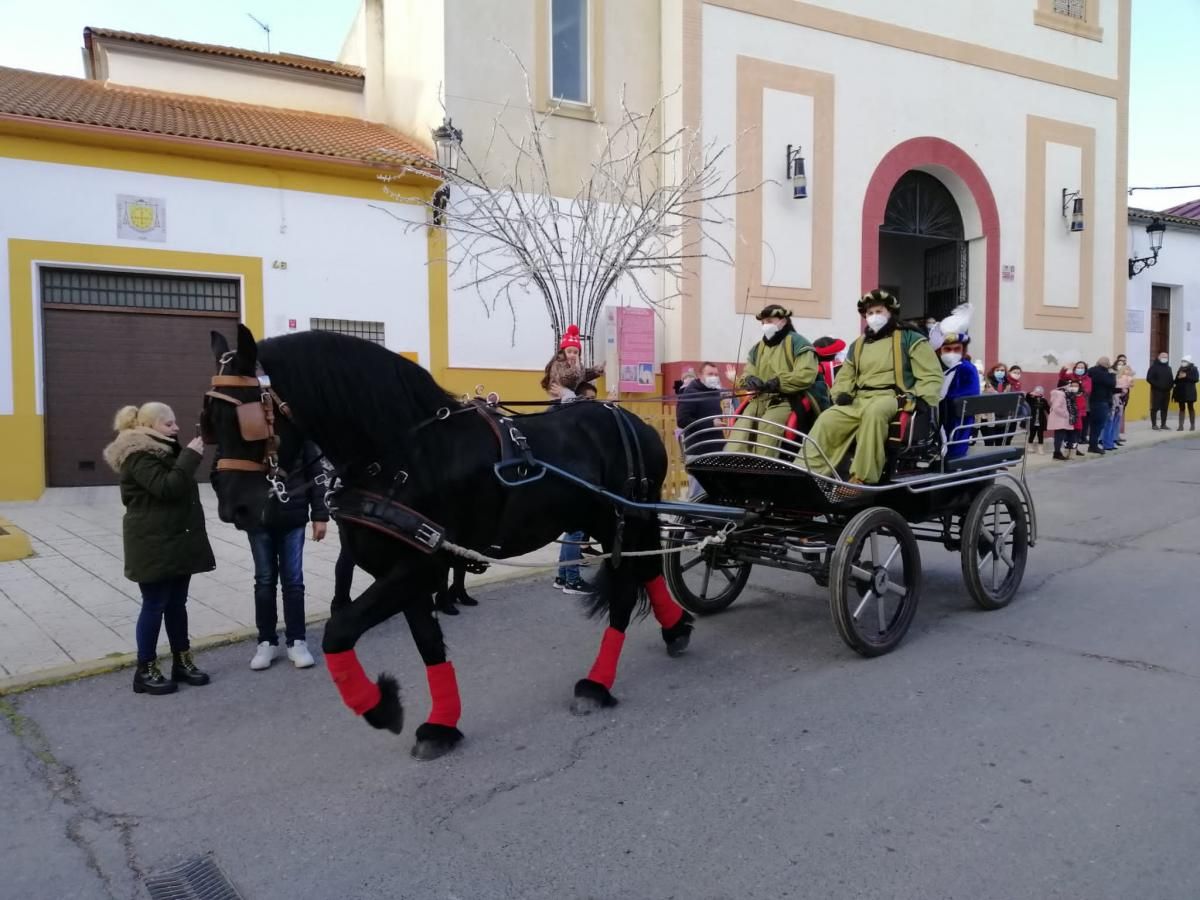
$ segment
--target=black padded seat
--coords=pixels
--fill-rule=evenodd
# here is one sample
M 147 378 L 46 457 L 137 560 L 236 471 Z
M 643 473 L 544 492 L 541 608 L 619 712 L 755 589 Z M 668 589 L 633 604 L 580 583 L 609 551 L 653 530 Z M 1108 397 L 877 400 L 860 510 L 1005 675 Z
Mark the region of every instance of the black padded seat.
M 1026 448 L 1022 445 L 993 448 L 988 448 L 982 451 L 969 453 L 962 457 L 945 461 L 944 472 L 959 472 L 995 466 L 1006 463 L 1020 460 L 1024 454 Z

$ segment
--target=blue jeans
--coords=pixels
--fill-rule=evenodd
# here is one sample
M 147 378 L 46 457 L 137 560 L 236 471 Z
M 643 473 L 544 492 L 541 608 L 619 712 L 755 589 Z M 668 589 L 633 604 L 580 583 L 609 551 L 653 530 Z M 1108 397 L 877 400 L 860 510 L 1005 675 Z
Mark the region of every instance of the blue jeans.
M 558 577 L 569 583 L 580 579 L 579 565 L 564 565 L 564 563 L 577 563 L 582 558 L 581 543 L 584 539 L 585 533 L 581 531 L 566 534 L 563 540 L 567 541 L 561 545 L 560 550 Z
M 143 600 L 136 626 L 136 638 L 138 662 L 143 664 L 157 659 L 157 647 L 161 626 L 165 623 L 170 648 L 173 653 L 190 650 L 186 604 L 190 576 L 182 576 L 172 579 L 149 583 L 138 583 Z
M 258 641 L 278 645 L 276 594 L 276 584 L 282 582 L 282 591 L 286 641 L 289 646 L 297 640 L 305 639 L 303 556 L 305 529 L 303 527 L 286 531 L 264 530 L 250 532 L 248 536 L 255 566 L 254 602 Z
M 1089 450 L 1093 452 L 1100 448 L 1100 442 L 1103 438 L 1108 423 L 1111 406 L 1106 404 L 1094 404 L 1090 406 L 1088 421 Z
M 1110 412 L 1102 438 L 1101 443 L 1102 448 L 1106 450 L 1114 450 L 1116 447 L 1116 442 L 1120 435 L 1120 428 L 1122 412 L 1119 408 L 1114 406 Z

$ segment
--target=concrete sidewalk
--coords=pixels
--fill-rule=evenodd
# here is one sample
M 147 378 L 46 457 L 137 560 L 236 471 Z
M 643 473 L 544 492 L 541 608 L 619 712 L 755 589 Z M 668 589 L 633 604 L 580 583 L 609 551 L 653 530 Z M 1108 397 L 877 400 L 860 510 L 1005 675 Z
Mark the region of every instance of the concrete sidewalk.
M 121 526 L 123 510 L 116 487 L 49 489 L 41 499 L 33 503 L 0 504 L 0 513 L 29 537 L 36 555 L 20 561 L 0 563 L 0 693 L 42 681 L 114 668 L 132 662 L 134 624 L 141 606 L 138 586 L 124 578 Z M 252 596 L 253 564 L 245 535 L 216 519 L 216 499 L 207 484 L 201 486 L 209 536 L 217 562 L 217 570 L 192 578 L 188 606 L 191 637 L 196 647 L 251 637 L 255 634 Z M 338 529 L 331 527 L 323 543 L 306 542 L 305 576 L 309 621 L 324 620 L 333 594 L 333 568 L 339 552 Z M 538 570 L 495 565 L 484 575 L 468 576 L 468 587 L 529 576 Z M 553 545 L 514 562 L 544 564 L 547 571 L 557 563 L 558 546 Z M 369 575 L 356 571 L 355 590 L 369 585 Z M 161 647 L 166 653 L 165 631 Z
M 0 505 L 0 514 L 30 537 L 36 556 L 20 561 L 0 563 L 0 693 L 39 683 L 118 667 L 132 662 L 133 632 L 140 605 L 138 587 L 124 578 L 121 530 L 122 509 L 116 487 L 51 490 L 35 503 Z M 193 578 L 188 611 L 191 634 L 196 647 L 253 637 L 252 563 L 245 536 L 217 520 L 212 490 L 202 485 L 210 538 L 218 563 L 216 571 Z M 305 553 L 305 573 L 310 621 L 325 619 L 333 589 L 333 567 L 339 551 L 336 527 L 321 545 L 308 541 Z M 1146 421 L 1130 425 L 1122 453 L 1190 434 L 1152 431 Z M 535 569 L 494 566 L 485 575 L 468 578 L 471 586 L 531 576 Z M 1045 455 L 1029 455 L 1029 468 L 1086 465 L 1096 457 L 1072 458 L 1071 462 L 1055 462 L 1049 444 Z M 554 567 L 559 549 L 553 545 L 517 561 Z M 365 587 L 366 574 L 356 572 L 356 588 Z

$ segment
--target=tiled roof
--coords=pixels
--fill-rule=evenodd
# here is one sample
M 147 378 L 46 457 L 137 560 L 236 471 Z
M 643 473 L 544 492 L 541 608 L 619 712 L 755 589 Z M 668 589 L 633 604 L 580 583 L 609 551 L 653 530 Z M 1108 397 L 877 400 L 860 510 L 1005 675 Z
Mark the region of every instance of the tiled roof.
M 128 132 L 290 152 L 343 161 L 385 165 L 429 160 L 429 154 L 410 138 L 384 125 L 352 118 L 239 103 L 189 95 L 150 91 L 64 76 L 0 67 L 0 118 L 15 117 L 99 127 Z
M 263 62 L 312 72 L 360 79 L 364 78 L 361 68 L 331 61 L 284 53 L 263 53 L 250 50 L 115 30 L 87 27 L 84 31 L 84 45 L 90 48 L 92 36 L 110 39 L 250 61 Z
M 1200 219 L 1200 199 L 1186 202 L 1163 211 L 1164 213 L 1182 218 L 1196 219 Z
M 1166 211 L 1156 211 L 1133 207 L 1128 207 L 1128 218 L 1142 222 L 1152 222 L 1157 219 L 1169 225 L 1183 228 L 1187 230 L 1200 231 L 1200 219 L 1176 215 Z

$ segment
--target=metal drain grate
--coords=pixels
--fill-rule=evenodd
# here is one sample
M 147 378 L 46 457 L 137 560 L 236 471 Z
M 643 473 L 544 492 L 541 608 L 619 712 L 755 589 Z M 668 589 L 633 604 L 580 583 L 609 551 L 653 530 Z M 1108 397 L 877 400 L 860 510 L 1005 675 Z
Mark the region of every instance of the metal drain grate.
M 145 881 L 151 900 L 243 900 L 242 896 L 219 868 L 211 855 L 194 858 L 166 871 L 150 876 Z

